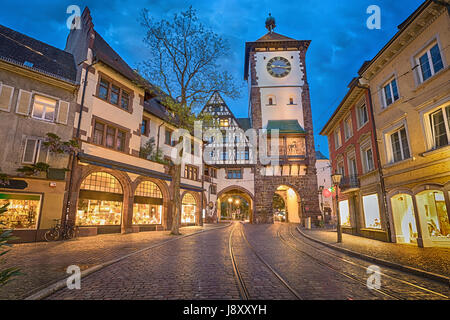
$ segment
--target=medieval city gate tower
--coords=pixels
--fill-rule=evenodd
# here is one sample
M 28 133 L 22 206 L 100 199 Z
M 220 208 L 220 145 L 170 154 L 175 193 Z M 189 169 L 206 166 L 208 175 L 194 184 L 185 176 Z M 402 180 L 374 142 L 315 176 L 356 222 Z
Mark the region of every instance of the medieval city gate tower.
M 265 24 L 270 31 L 256 42 L 246 42 L 246 51 L 244 77 L 248 82 L 250 94 L 249 112 L 253 129 L 266 129 L 269 134 L 273 130 L 279 130 L 279 150 L 280 160 L 278 165 L 263 165 L 258 158 L 254 174 L 254 216 L 253 223 L 273 223 L 272 203 L 274 194 L 279 190 L 292 189 L 298 199 L 298 217 L 290 212 L 289 222 L 299 222 L 310 216 L 315 220 L 320 214 L 317 192 L 318 192 L 315 164 L 316 160 L 309 89 L 307 79 L 305 58 L 308 47 L 311 41 L 303 40 L 297 40 L 272 32 L 275 25 L 274 19 L 270 17 Z

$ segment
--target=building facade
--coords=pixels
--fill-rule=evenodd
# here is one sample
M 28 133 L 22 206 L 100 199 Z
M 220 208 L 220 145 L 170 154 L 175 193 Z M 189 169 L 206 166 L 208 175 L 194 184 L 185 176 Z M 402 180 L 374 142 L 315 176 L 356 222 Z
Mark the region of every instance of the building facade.
M 174 138 L 177 128 L 176 118 L 163 104 L 164 94 L 132 69 L 95 30 L 90 11 L 87 7 L 80 18 L 80 28 L 70 30 L 64 51 L 56 49 L 2 27 L 0 35 L 7 34 L 2 41 L 16 35 L 16 40 L 32 49 L 22 57 L 7 55 L 8 44 L 0 47 L 0 106 L 2 139 L 7 151 L 1 155 L 0 204 L 10 203 L 7 225 L 25 241 L 42 241 L 44 233 L 55 224 L 55 219 L 70 221 L 79 227 L 81 237 L 109 233 L 126 233 L 170 229 L 173 223 L 171 215 L 175 191 L 168 163 L 176 153 Z M 202 111 L 211 114 L 221 136 L 190 137 L 192 149 L 183 159 L 180 196 L 182 204 L 181 225 L 202 225 L 204 221 L 214 223 L 223 220 L 242 220 L 254 223 L 273 223 L 275 215 L 283 221 L 299 223 L 310 217 L 318 221 L 324 217 L 319 205 L 316 162 L 308 85 L 306 76 L 305 57 L 310 41 L 299 41 L 274 33 L 272 29 L 258 41 L 247 43 L 245 79 L 250 83 L 249 118 L 236 118 L 218 92 L 213 94 Z M 75 140 L 79 146 L 73 153 L 53 154 L 44 148 L 49 140 L 47 133 L 55 134 L 63 141 Z M 51 168 L 25 176 L 16 174 L 17 167 L 40 165 L 45 162 Z M 40 65 L 39 51 L 49 52 L 55 65 Z M 258 153 L 262 149 L 267 149 L 266 156 L 280 160 L 275 164 L 262 162 Z M 285 208 L 274 209 L 274 196 L 282 199 Z M 251 131 L 265 138 L 261 147 L 258 140 L 252 140 Z
M 388 241 L 388 229 L 384 206 L 384 195 L 378 168 L 376 142 L 374 132 L 371 101 L 369 95 L 369 91 L 366 87 L 362 86 L 359 78 L 354 78 L 349 85 L 349 91 L 320 133 L 328 137 L 330 156 L 332 164 L 332 173 L 337 172 L 343 175 L 338 194 L 341 223 L 343 232 L 384 241 Z
M 0 25 L 0 144 L 2 148 L 0 155 L 0 206 L 9 204 L 7 212 L 0 217 L 4 228 L 14 229 L 13 235 L 23 242 L 41 240 L 44 233 L 55 224 L 55 219 L 62 219 L 69 154 L 53 152 L 44 142 L 48 141 L 48 133 L 56 134 L 63 142 L 72 139 L 75 113 L 75 98 L 77 93 L 75 61 L 71 54 L 50 46 Z
M 370 88 L 379 145 L 381 165 L 386 187 L 388 211 L 388 221 L 391 231 L 390 241 L 413 244 L 425 247 L 432 246 L 450 246 L 450 226 L 449 221 L 450 193 L 450 82 L 449 66 L 450 26 L 449 14 L 446 7 L 433 1 L 425 1 L 408 19 L 399 26 L 399 31 L 377 55 L 360 70 L 360 75 Z

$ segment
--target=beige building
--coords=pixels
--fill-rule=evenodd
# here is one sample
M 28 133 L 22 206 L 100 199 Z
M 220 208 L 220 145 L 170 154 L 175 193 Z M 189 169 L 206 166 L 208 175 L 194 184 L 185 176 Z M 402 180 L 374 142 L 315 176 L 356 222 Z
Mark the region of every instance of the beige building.
M 425 247 L 432 246 L 450 246 L 450 225 L 449 221 L 450 191 L 450 76 L 448 63 L 450 58 L 450 22 L 448 10 L 442 5 L 430 0 L 425 2 L 404 22 L 400 25 L 397 33 L 372 61 L 366 63 L 360 71 L 361 81 L 370 86 L 381 164 L 387 192 L 388 218 L 392 242 L 409 243 Z
M 66 172 L 69 162 L 69 153 L 56 154 L 43 144 L 48 140 L 47 133 L 57 134 L 63 142 L 72 139 L 75 112 L 76 82 L 76 68 L 73 55 L 0 25 L 0 173 L 7 176 L 0 180 L 0 206 L 9 204 L 7 212 L 0 217 L 2 227 L 14 230 L 13 234 L 22 242 L 37 241 L 42 240 L 43 234 L 55 224 L 55 219 L 62 219 L 66 182 Z M 29 167 L 32 171 L 22 172 L 16 170 Z

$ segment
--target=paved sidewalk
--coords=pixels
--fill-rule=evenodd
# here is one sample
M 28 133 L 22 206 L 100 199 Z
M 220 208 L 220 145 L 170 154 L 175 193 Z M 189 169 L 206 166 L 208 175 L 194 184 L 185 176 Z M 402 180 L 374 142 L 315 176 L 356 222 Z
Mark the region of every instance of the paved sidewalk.
M 67 277 L 66 270 L 69 265 L 78 265 L 82 271 L 94 266 L 120 257 L 180 236 L 171 236 L 169 231 L 155 231 L 129 234 L 108 234 L 82 238 L 66 241 L 17 244 L 13 246 L 11 251 L 4 256 L 6 261 L 0 265 L 0 269 L 15 266 L 21 269 L 22 274 L 0 289 L 0 299 L 22 299 L 39 290 Z M 181 234 L 186 235 L 201 231 L 223 226 L 227 224 L 205 224 L 204 227 L 187 227 L 181 228 Z
M 420 248 L 416 246 L 405 244 L 401 244 L 389 243 L 351 235 L 343 234 L 343 241 L 340 245 L 336 243 L 337 235 L 335 230 L 319 230 L 315 229 L 309 230 L 302 228 L 302 232 L 315 239 L 328 243 L 359 253 L 406 266 L 438 274 L 446 277 L 450 277 L 450 248 Z

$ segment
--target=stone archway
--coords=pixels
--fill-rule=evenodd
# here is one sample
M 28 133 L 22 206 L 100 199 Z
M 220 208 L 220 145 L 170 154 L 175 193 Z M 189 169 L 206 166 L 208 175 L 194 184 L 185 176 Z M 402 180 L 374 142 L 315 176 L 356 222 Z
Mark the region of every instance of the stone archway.
M 254 207 L 254 197 L 251 192 L 241 186 L 233 185 L 225 188 L 220 191 L 217 195 L 217 203 L 216 201 L 217 214 L 220 220 L 221 210 L 221 204 L 223 201 L 224 196 L 229 195 L 233 195 L 241 197 L 247 201 L 249 205 L 249 220 L 252 224 L 254 220 L 254 213 L 253 215 Z
M 302 219 L 302 211 L 301 198 L 299 192 L 292 186 L 288 184 L 281 184 L 274 190 L 273 195 L 277 194 L 281 196 L 285 202 L 286 216 L 286 222 L 295 223 L 301 223 Z M 273 197 L 272 199 L 272 209 L 273 207 Z M 274 214 L 274 212 L 271 213 Z

